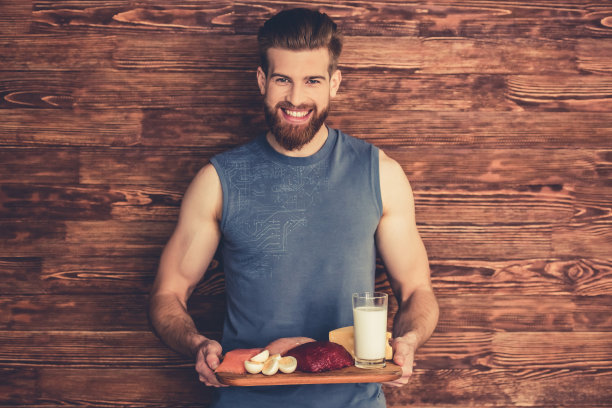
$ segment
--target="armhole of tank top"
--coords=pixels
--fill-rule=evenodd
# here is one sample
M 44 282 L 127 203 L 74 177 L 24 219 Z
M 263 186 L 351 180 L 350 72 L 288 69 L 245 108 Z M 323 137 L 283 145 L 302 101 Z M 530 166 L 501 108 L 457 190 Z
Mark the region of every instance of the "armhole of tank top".
M 227 181 L 221 165 L 217 159 L 214 157 L 210 159 L 210 162 L 214 167 L 219 178 L 222 190 L 222 212 L 221 216 L 220 227 L 221 231 L 224 231 L 225 227 L 228 210 Z
M 379 217 L 381 217 L 383 209 L 382 204 L 382 199 L 380 183 L 380 170 L 379 157 L 380 151 L 376 146 L 372 146 L 371 151 L 371 182 L 372 186 L 373 198 L 376 208 L 377 208 Z

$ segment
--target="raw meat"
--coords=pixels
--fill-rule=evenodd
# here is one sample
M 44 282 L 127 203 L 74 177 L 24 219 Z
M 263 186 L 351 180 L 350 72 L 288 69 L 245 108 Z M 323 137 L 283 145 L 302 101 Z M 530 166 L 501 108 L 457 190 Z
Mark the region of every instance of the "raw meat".
M 250 359 L 263 350 L 259 348 L 255 348 L 253 349 L 237 349 L 227 352 L 223 358 L 222 363 L 216 368 L 215 372 L 231 373 L 240 374 L 247 374 L 246 369 L 244 365 L 244 362 Z
M 292 356 L 297 359 L 297 370 L 305 372 L 320 372 L 334 370 L 353 365 L 354 361 L 353 358 L 347 350 L 339 344 L 327 341 L 316 341 L 306 343 L 289 350 L 286 355 Z
M 284 338 L 280 338 L 272 342 L 265 347 L 270 351 L 270 355 L 278 354 L 285 355 L 286 352 L 293 348 L 305 343 L 310 342 L 314 342 L 315 340 L 311 338 L 303 337 L 288 337 Z

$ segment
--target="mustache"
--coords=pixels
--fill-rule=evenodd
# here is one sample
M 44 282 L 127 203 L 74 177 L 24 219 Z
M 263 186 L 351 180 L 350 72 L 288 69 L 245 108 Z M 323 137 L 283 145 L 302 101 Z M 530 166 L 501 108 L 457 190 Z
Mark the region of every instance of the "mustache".
M 291 103 L 287 101 L 281 101 L 276 104 L 275 109 L 276 110 L 281 109 L 306 110 L 315 110 L 316 106 L 314 105 L 302 104 L 298 106 L 295 106 Z

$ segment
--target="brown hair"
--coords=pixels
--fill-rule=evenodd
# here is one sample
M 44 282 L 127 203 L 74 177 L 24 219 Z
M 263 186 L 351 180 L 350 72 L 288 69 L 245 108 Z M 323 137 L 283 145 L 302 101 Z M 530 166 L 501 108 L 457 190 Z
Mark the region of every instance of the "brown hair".
M 258 40 L 262 71 L 267 75 L 269 66 L 267 52 L 269 48 L 279 48 L 293 50 L 317 49 L 323 47 L 328 49 L 330 56 L 330 64 L 328 69 L 330 76 L 337 68 L 338 61 L 342 48 L 342 36 L 336 25 L 327 14 L 303 8 L 295 8 L 280 12 L 265 22 L 258 32 Z

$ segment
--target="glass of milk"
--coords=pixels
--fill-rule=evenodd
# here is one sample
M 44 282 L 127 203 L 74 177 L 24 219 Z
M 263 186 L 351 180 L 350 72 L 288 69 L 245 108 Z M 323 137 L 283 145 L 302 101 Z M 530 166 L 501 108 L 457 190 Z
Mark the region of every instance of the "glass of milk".
M 352 298 L 354 325 L 355 365 L 361 368 L 380 368 L 385 366 L 385 358 L 387 323 L 388 294 L 379 292 L 363 292 L 353 294 Z

